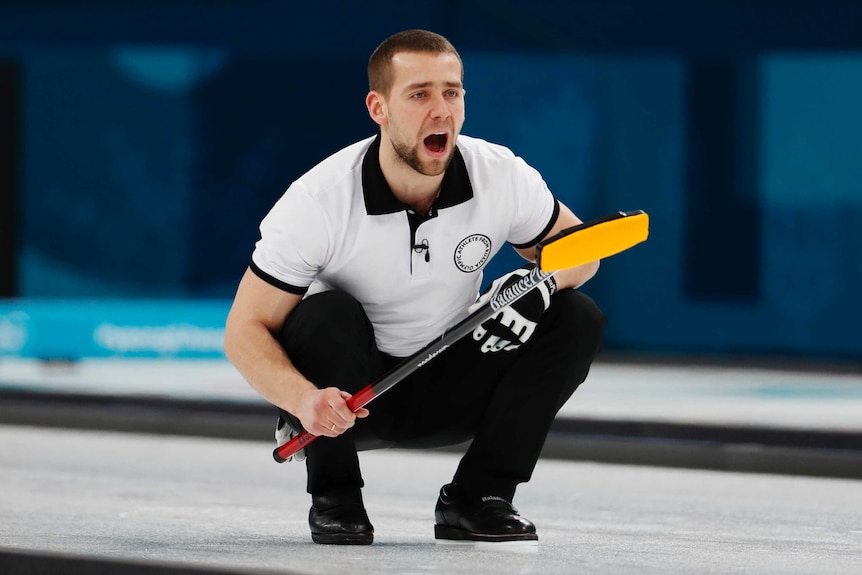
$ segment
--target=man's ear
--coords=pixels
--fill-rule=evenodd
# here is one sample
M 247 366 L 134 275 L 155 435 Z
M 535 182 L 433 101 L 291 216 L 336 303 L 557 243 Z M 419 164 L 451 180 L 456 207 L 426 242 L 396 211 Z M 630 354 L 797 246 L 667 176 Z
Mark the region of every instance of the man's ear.
M 387 123 L 387 115 L 386 106 L 384 101 L 379 93 L 375 91 L 368 92 L 366 99 L 366 105 L 369 115 L 373 121 L 379 125 L 383 125 Z

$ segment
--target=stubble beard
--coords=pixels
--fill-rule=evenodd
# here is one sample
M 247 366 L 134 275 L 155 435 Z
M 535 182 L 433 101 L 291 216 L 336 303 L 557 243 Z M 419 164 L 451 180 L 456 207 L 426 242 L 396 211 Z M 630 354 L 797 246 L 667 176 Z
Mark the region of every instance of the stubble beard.
M 401 162 L 420 174 L 427 176 L 437 176 L 443 174 L 449 166 L 453 156 L 453 151 L 451 150 L 447 157 L 437 160 L 433 160 L 429 162 L 424 162 L 419 158 L 418 145 L 412 147 L 399 140 L 391 139 L 392 145 L 397 157 Z

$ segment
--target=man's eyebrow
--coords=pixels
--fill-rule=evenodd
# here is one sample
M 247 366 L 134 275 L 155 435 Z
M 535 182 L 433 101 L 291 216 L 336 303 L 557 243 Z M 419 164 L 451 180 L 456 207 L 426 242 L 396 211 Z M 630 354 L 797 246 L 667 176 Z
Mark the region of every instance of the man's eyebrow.
M 434 85 L 434 82 L 428 81 L 423 82 L 418 82 L 406 85 L 404 89 L 406 91 L 430 87 Z M 443 83 L 446 87 L 461 88 L 464 86 L 460 81 L 447 81 Z

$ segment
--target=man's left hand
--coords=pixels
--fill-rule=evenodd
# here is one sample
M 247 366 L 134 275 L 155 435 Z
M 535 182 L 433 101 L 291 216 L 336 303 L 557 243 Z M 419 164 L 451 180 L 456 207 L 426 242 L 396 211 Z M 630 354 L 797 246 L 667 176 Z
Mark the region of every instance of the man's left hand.
M 500 310 L 473 331 L 473 339 L 481 344 L 482 353 L 512 350 L 527 342 L 532 335 L 542 314 L 550 307 L 551 297 L 556 290 L 556 283 L 551 276 L 511 305 Z M 469 309 L 470 314 L 489 301 L 496 295 L 528 274 L 535 264 L 530 263 L 495 280 L 490 287 Z

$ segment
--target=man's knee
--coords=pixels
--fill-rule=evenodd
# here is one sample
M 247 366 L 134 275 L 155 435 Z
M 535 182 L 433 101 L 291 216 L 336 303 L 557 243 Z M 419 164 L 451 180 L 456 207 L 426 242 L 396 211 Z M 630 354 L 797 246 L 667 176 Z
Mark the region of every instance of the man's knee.
M 343 291 L 328 291 L 310 296 L 299 303 L 285 321 L 279 340 L 287 350 L 298 345 L 302 347 L 321 347 L 331 350 L 336 350 L 349 341 L 353 345 L 360 341 L 367 341 L 369 337 L 373 338 L 373 330 L 361 305 L 355 298 Z
M 332 386 L 353 393 L 365 385 L 382 370 L 380 354 L 376 347 L 373 329 L 359 302 L 345 292 L 333 291 L 312 295 L 300 302 L 289 315 L 278 339 L 297 370 L 306 378 L 320 388 Z
M 573 289 L 560 290 L 555 294 L 551 308 L 546 312 L 553 316 L 558 326 L 572 342 L 577 342 L 578 355 L 595 355 L 602 347 L 604 329 L 607 323 L 607 318 L 597 305 L 592 298 L 580 291 Z

